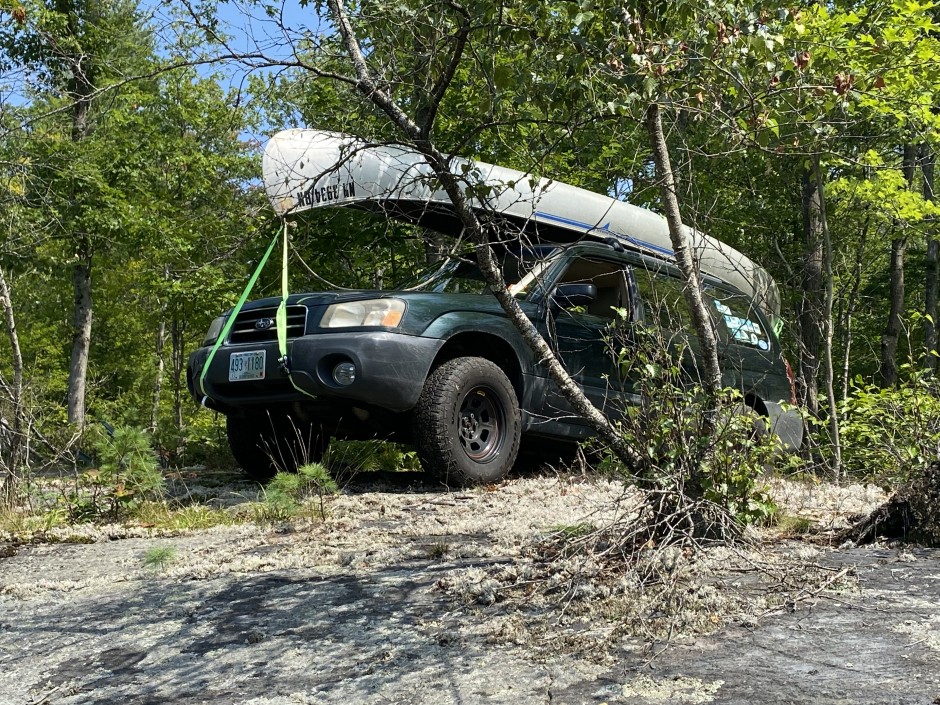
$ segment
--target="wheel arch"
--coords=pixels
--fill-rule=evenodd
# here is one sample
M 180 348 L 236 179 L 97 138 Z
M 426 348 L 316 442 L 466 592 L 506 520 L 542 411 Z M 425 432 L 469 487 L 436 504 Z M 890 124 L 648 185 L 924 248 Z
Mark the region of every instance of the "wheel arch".
M 518 354 L 512 345 L 499 335 L 478 330 L 464 330 L 450 337 L 438 352 L 432 363 L 429 374 L 446 362 L 459 357 L 478 357 L 486 359 L 500 367 L 509 379 L 520 403 L 523 397 L 523 370 Z
M 744 404 L 755 412 L 761 417 L 765 417 L 769 415 L 769 410 L 763 399 L 754 392 L 750 391 L 744 395 Z

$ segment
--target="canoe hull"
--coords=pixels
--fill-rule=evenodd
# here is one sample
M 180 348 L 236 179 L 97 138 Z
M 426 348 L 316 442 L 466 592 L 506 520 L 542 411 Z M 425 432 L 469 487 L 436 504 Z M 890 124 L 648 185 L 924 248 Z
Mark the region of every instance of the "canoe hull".
M 334 207 L 383 208 L 388 214 L 431 226 L 449 220 L 456 224 L 452 202 L 440 187 L 426 158 L 410 146 L 375 144 L 339 133 L 307 129 L 290 129 L 275 134 L 265 148 L 263 166 L 265 190 L 276 213 L 282 217 L 315 208 Z M 479 212 L 497 216 L 530 235 L 544 240 L 569 242 L 586 237 L 617 237 L 625 246 L 674 262 L 674 254 L 666 220 L 649 210 L 574 186 L 487 163 L 453 158 L 449 168 L 467 184 L 472 206 Z M 734 248 L 689 227 L 686 231 L 703 271 L 725 281 L 753 297 L 777 324 L 780 312 L 779 292 L 768 272 Z

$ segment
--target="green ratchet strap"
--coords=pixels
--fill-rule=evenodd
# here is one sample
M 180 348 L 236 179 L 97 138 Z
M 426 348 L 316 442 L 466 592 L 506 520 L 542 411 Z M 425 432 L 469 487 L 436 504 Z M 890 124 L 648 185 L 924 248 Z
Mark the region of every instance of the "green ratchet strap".
M 278 343 L 280 357 L 279 362 L 292 386 L 295 390 L 308 397 L 315 398 L 313 394 L 301 387 L 293 380 L 289 357 L 287 353 L 287 302 L 289 294 L 288 287 L 288 255 L 289 237 L 288 224 L 285 218 L 284 222 L 282 268 L 282 298 L 277 311 L 276 320 Z
M 228 318 L 213 347 L 203 368 L 198 381 L 199 389 L 203 397 L 203 404 L 208 395 L 204 386 L 204 380 L 212 362 L 219 348 L 227 337 L 237 317 L 245 303 L 258 278 L 277 242 L 280 233 L 276 233 L 268 248 L 255 270 L 231 314 Z M 284 269 L 284 285 L 286 293 L 286 259 Z M 280 338 L 280 323 L 278 332 Z M 280 310 L 277 315 L 280 319 Z
M 282 298 L 276 314 L 276 330 L 280 357 L 278 361 L 290 377 L 289 359 L 287 353 L 287 300 L 289 295 L 288 288 L 288 226 L 286 218 L 283 222 L 283 244 L 282 267 Z
M 288 379 L 295 390 L 310 398 L 316 398 L 313 394 L 299 386 L 293 379 L 290 365 L 290 361 L 287 351 L 287 302 L 289 294 L 288 285 L 288 257 L 289 237 L 288 224 L 285 218 L 283 222 L 284 228 L 283 237 L 282 274 L 282 298 L 276 314 L 276 322 L 278 345 L 280 356 L 278 361 L 282 369 L 286 374 Z

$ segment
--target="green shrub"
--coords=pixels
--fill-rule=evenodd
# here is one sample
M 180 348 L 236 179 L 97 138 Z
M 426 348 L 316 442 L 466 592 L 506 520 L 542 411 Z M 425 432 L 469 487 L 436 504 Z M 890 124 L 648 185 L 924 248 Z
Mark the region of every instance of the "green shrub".
M 74 519 L 87 520 L 99 518 L 118 520 L 128 517 L 147 499 L 161 497 L 165 491 L 165 483 L 159 467 L 157 456 L 151 445 L 149 436 L 142 430 L 128 426 L 118 426 L 109 434 L 99 427 L 93 427 L 88 435 L 96 467 L 81 474 L 77 483 L 65 496 L 70 516 Z
M 57 527 L 65 525 L 68 519 L 68 513 L 61 508 L 53 507 L 42 510 L 37 508 L 32 511 L 15 507 L 13 508 L 0 508 L 0 533 L 5 532 L 25 540 L 38 534 L 42 535 Z
M 807 517 L 798 516 L 778 513 L 773 519 L 772 523 L 779 533 L 794 536 L 800 536 L 808 534 L 813 530 L 813 520 Z
M 184 434 L 181 438 L 175 424 L 168 420 L 162 421 L 157 432 L 158 447 L 162 448 L 167 457 L 181 465 L 203 465 L 211 469 L 229 469 L 235 465 L 227 440 L 224 417 L 220 415 L 207 413 L 203 411 L 190 417 L 184 428 Z
M 304 502 L 312 498 L 318 499 L 318 512 L 321 519 L 325 519 L 325 497 L 337 493 L 339 488 L 326 468 L 319 463 L 310 463 L 300 467 L 296 473 L 278 472 L 266 486 L 263 504 L 264 508 L 258 516 L 265 521 L 280 521 L 288 519 L 300 511 Z
M 765 469 L 779 454 L 778 441 L 763 431 L 764 424 L 746 404 L 739 392 L 729 389 L 721 390 L 715 434 L 707 435 L 704 429 L 709 402 L 701 386 L 689 379 L 689 373 L 679 362 L 688 352 L 663 340 L 659 331 L 633 329 L 626 344 L 618 345 L 621 374 L 631 382 L 640 403 L 626 407 L 619 429 L 628 443 L 637 453 L 640 459 L 636 467 L 620 468 L 608 458 L 609 466 L 630 480 L 652 489 L 674 490 L 691 498 L 700 498 L 726 511 L 741 524 L 767 521 L 777 508 L 759 479 Z
M 164 501 L 144 501 L 135 511 L 134 515 L 136 520 L 147 525 L 161 529 L 178 530 L 194 530 L 205 529 L 221 525 L 230 525 L 235 523 L 235 517 L 225 509 L 198 504 L 181 505 L 177 502 Z
M 842 422 L 841 431 L 843 467 L 847 475 L 859 479 L 872 480 L 886 487 L 895 487 L 909 479 L 911 473 L 940 458 L 940 390 L 936 381 L 923 372 L 916 372 L 913 377 L 896 388 L 883 389 L 875 385 L 866 385 L 858 377 L 841 409 Z
M 420 470 L 416 452 L 397 443 L 375 440 L 365 441 L 335 441 L 330 444 L 325 462 L 333 473 L 344 477 L 363 471 L 379 470 L 387 472 L 395 472 L 403 470 Z

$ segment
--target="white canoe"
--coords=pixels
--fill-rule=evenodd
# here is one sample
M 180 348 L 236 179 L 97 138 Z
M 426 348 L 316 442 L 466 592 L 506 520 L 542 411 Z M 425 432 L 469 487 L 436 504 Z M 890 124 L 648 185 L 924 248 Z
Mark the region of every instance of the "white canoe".
M 263 161 L 263 175 L 266 192 L 277 214 L 281 217 L 314 208 L 342 206 L 376 209 L 440 230 L 442 223 L 454 222 L 452 202 L 440 188 L 425 158 L 411 147 L 387 144 L 376 145 L 345 134 L 309 129 L 291 129 L 276 133 L 266 145 Z M 627 247 L 671 261 L 675 259 L 665 218 L 649 210 L 574 186 L 487 163 L 453 158 L 449 167 L 473 189 L 472 204 L 482 212 L 495 213 L 525 229 L 530 236 L 551 241 L 571 241 L 586 237 L 616 237 Z M 775 326 L 779 319 L 780 301 L 776 283 L 764 269 L 734 248 L 687 227 L 703 272 L 716 276 L 751 296 L 770 316 Z

